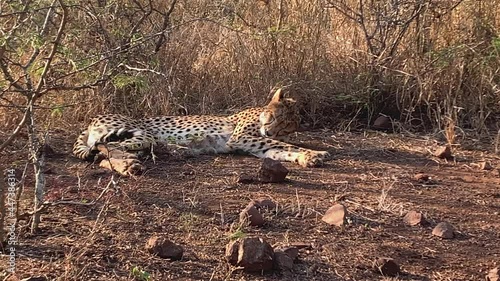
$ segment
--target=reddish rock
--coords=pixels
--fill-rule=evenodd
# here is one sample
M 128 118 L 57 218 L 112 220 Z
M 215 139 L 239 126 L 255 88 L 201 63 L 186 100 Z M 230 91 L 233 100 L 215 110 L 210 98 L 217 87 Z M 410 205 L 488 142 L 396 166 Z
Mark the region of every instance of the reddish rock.
M 446 222 L 441 222 L 433 229 L 432 234 L 435 236 L 442 237 L 440 238 L 446 239 L 450 239 L 454 238 L 454 229 L 452 225 L 450 223 Z
M 270 270 L 274 267 L 274 252 L 270 244 L 260 238 L 254 237 L 256 238 L 242 238 L 227 245 L 226 250 L 226 260 L 231 264 L 235 266 L 241 267 L 248 272 L 256 272 Z
M 238 178 L 237 182 L 243 184 L 250 184 L 256 182 L 256 178 L 253 177 L 253 176 L 246 174 L 240 174 Z
M 281 252 L 285 253 L 294 261 L 298 259 L 299 250 L 297 247 L 289 246 L 282 246 L 275 249 L 275 253 L 277 252 Z
M 283 272 L 289 272 L 292 270 L 293 266 L 294 263 L 292 258 L 286 253 L 280 250 L 276 250 L 274 253 L 274 268 Z
M 438 158 L 450 160 L 453 159 L 452 151 L 451 150 L 450 146 L 446 145 L 447 146 L 441 146 L 436 149 L 434 153 L 434 156 L 438 157 Z
M 347 210 L 345 206 L 341 204 L 336 204 L 328 209 L 325 214 L 322 218 L 322 222 L 323 221 L 331 225 L 341 226 L 345 224 L 347 212 Z
M 374 122 L 372 126 L 373 129 L 378 130 L 388 131 L 393 129 L 391 120 L 389 117 L 385 116 L 379 116 Z
M 425 218 L 425 217 L 422 213 L 414 211 L 410 211 L 405 215 L 404 220 L 407 224 L 414 226 L 417 225 L 425 225 L 428 223 Z
M 426 174 L 422 173 L 418 173 L 414 175 L 414 179 L 419 182 L 422 183 L 424 183 L 430 181 L 430 176 Z
M 278 183 L 284 181 L 289 172 L 287 168 L 282 165 L 280 161 L 274 160 L 270 158 L 265 158 L 262 163 L 261 167 L 259 171 L 259 180 L 265 183 Z
M 289 255 L 291 259 L 295 261 L 296 260 L 298 259 L 299 249 L 296 247 L 285 247 L 281 249 L 284 252 L 288 255 Z
M 241 241 L 237 240 L 229 243 L 226 247 L 225 255 L 227 262 L 233 265 L 236 265 L 238 262 L 238 258 L 240 242 Z
M 396 277 L 399 273 L 400 275 L 400 268 L 399 266 L 393 259 L 384 257 L 378 257 L 373 263 L 373 269 L 379 273 L 384 276 Z
M 156 255 L 162 258 L 174 260 L 179 260 L 182 258 L 184 250 L 182 247 L 166 239 L 156 236 L 152 236 L 147 242 L 145 247 L 148 252 L 152 254 Z
M 248 223 L 248 225 L 257 226 L 262 226 L 265 222 L 263 217 L 256 207 L 252 205 L 248 205 L 240 214 L 240 221 L 244 223 Z

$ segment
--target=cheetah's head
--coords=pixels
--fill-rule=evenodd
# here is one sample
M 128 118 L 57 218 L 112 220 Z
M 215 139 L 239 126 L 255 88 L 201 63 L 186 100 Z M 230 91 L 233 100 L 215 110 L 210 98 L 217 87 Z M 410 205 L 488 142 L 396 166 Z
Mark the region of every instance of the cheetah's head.
M 275 92 L 271 101 L 260 115 L 260 132 L 263 137 L 277 138 L 285 136 L 297 131 L 299 127 L 300 119 L 295 100 L 291 98 L 285 98 L 281 88 Z

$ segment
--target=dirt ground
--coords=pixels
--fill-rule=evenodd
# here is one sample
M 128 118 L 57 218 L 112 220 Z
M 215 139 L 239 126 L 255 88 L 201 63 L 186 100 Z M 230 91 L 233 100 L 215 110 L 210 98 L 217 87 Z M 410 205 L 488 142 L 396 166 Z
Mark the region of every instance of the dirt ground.
M 283 164 L 290 170 L 287 182 L 278 184 L 241 184 L 236 181 L 241 173 L 256 174 L 262 160 L 248 156 L 212 155 L 185 158 L 175 153 L 159 153 L 156 163 L 147 162 L 148 172 L 136 178 L 122 178 L 79 161 L 70 155 L 73 138 L 57 133 L 52 140 L 57 154 L 47 160 L 47 199 L 54 202 L 63 200 L 72 202 L 51 207 L 43 214 L 40 233 L 34 235 L 27 232 L 26 221 L 20 221 L 15 277 L 0 271 L 0 276 L 12 280 L 42 276 L 50 280 L 135 280 L 131 272 L 135 269 L 149 273 L 152 280 L 483 280 L 489 270 L 500 265 L 500 158 L 473 141 L 454 149 L 455 161 L 436 159 L 430 154 L 438 144 L 432 137 L 374 132 L 340 133 L 330 131 L 300 132 L 294 143 L 312 148 L 329 150 L 333 156 L 323 167 L 303 168 L 290 163 Z M 277 272 L 251 274 L 229 267 L 224 258 L 224 248 L 233 236 L 262 237 L 273 245 L 304 243 L 311 246 L 301 250 L 291 276 L 284 276 Z M 251 199 L 268 197 L 278 204 L 277 209 L 265 215 L 266 222 L 263 227 L 248 227 L 238 230 L 239 213 Z M 161 235 L 183 246 L 185 251 L 181 261 L 169 261 L 148 254 L 143 245 L 154 234 Z M 348 224 L 342 228 L 328 225 L 321 221 L 322 214 L 338 201 L 348 208 Z M 371 269 L 372 261 L 378 256 L 391 257 L 401 266 L 402 275 L 394 278 L 383 277 Z M 455 226 L 455 239 L 445 240 L 431 235 L 433 227 L 443 220 Z M 408 226 L 403 220 L 404 214 L 411 210 L 422 212 L 430 222 L 430 226 Z M 25 154 L 20 146 L 2 164 L 21 169 Z M 28 175 L 21 214 L 31 204 L 33 179 Z M 475 165 L 481 161 L 488 161 L 494 169 L 482 170 Z M 421 182 L 413 178 L 419 172 L 431 176 L 429 181 Z M 0 268 L 6 267 L 7 258 L 4 254 L 0 261 Z M 98 202 L 92 203 L 104 191 Z

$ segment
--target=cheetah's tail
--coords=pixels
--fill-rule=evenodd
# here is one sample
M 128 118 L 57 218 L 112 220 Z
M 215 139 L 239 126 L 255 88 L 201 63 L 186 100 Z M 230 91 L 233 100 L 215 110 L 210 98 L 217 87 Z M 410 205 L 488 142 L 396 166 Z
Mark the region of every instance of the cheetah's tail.
M 144 133 L 140 130 L 134 129 L 128 129 L 122 128 L 118 130 L 113 130 L 102 136 L 100 138 L 94 145 L 90 146 L 88 144 L 89 131 L 87 130 L 83 131 L 79 136 L 76 141 L 73 147 L 73 153 L 77 158 L 82 159 L 86 161 L 94 161 L 97 154 L 99 154 L 99 150 L 96 148 L 97 144 L 101 144 L 118 143 L 131 138 L 142 135 Z
M 86 161 L 93 161 L 98 152 L 93 149 L 93 148 L 88 146 L 87 143 L 89 133 L 88 130 L 84 130 L 78 137 L 73 147 L 73 153 L 77 158 L 82 159 Z

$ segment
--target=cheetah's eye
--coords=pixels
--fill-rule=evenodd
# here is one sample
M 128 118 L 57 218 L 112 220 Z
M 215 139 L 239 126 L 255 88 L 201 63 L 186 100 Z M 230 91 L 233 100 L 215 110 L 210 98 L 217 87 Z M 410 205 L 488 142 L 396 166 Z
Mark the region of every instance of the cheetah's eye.
M 267 117 L 267 119 L 265 123 L 264 124 L 264 125 L 268 125 L 274 122 L 275 121 L 275 117 L 271 114 L 270 113 Z

